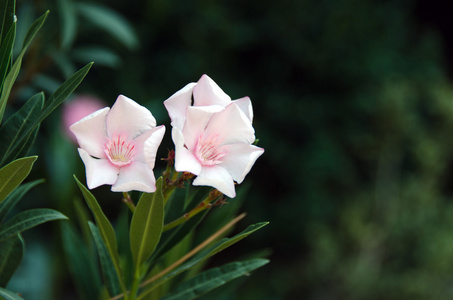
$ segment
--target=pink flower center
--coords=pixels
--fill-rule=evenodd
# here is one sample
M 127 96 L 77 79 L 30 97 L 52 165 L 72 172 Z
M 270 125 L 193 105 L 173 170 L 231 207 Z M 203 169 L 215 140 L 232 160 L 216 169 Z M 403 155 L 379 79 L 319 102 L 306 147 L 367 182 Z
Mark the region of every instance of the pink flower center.
M 119 135 L 114 135 L 112 139 L 108 139 L 104 146 L 104 152 L 112 164 L 119 167 L 125 166 L 130 164 L 133 162 L 133 158 L 135 154 L 135 146 L 131 141 L 127 141 L 126 137 Z
M 199 137 L 194 150 L 194 154 L 202 165 L 209 166 L 218 165 L 216 164 L 222 163 L 222 158 L 226 156 L 229 152 L 228 149 L 228 145 L 220 146 L 223 141 L 219 136 L 219 134 L 213 134 L 205 138 L 203 133 Z

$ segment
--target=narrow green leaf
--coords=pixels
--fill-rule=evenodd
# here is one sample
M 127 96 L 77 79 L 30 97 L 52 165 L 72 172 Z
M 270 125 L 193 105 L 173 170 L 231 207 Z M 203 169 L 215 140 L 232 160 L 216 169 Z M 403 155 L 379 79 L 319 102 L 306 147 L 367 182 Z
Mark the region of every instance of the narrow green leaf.
M 33 123 L 39 114 L 44 104 L 44 93 L 38 93 L 29 99 L 20 109 L 7 119 L 0 129 L 0 136 L 2 136 L 2 143 L 0 146 L 0 157 L 2 157 L 0 164 L 1 165 L 13 160 L 22 149 L 28 151 L 28 149 L 24 149 L 25 146 L 34 132 L 29 130 L 29 129 L 35 125 Z M 28 135 L 27 139 L 21 138 Z
M 24 242 L 20 234 L 18 234 L 5 240 L 0 243 L 0 286 L 6 286 L 12 276 L 20 264 L 24 253 Z
M 3 88 L 0 95 L 0 123 L 2 121 L 6 104 L 10 94 L 13 85 L 19 73 L 23 57 L 26 51 L 32 40 L 36 34 L 42 26 L 47 16 L 48 11 L 44 14 L 32 24 L 26 35 L 21 52 L 12 66 L 10 71 L 6 77 L 4 83 Z
M 225 238 L 221 240 L 212 246 L 210 251 L 207 257 L 213 256 L 214 255 L 234 244 L 258 230 L 270 223 L 268 222 L 261 222 L 250 226 L 246 229 L 240 233 L 230 238 Z
M 137 48 L 139 41 L 137 36 L 133 28 L 126 19 L 119 14 L 108 7 L 96 4 L 79 2 L 75 4 L 77 9 L 89 22 L 107 32 L 131 50 Z
M 31 170 L 33 165 L 37 158 L 37 156 L 32 156 L 15 160 L 7 165 L 0 169 L 0 203 L 27 177 Z
M 69 219 L 59 212 L 49 209 L 31 209 L 22 212 L 16 215 L 9 220 L 0 227 L 0 241 L 4 240 L 14 235 L 43 223 L 54 220 Z
M 130 234 L 130 240 L 131 250 L 136 269 L 137 271 L 145 260 L 154 252 L 162 234 L 164 214 L 164 201 L 162 191 L 162 184 L 163 180 L 161 176 L 156 183 L 156 190 L 153 194 L 143 193 L 137 205 L 131 221 Z
M 72 0 L 58 0 L 58 6 L 60 14 L 60 19 L 61 29 L 60 33 L 61 43 L 61 47 L 64 49 L 69 49 L 73 43 L 76 36 L 77 30 L 77 22 L 76 11 L 73 4 Z
M 110 297 L 112 297 L 121 293 L 121 290 L 117 273 L 116 273 L 114 265 L 111 257 L 109 254 L 105 244 L 102 239 L 99 231 L 97 227 L 92 222 L 88 222 L 91 232 L 98 250 L 100 261 L 101 268 L 105 284 Z
M 183 282 L 179 286 L 160 300 L 189 300 L 194 299 L 228 282 L 241 276 L 247 275 L 252 271 L 268 263 L 270 261 L 266 259 L 253 259 L 246 261 L 229 263 L 221 267 L 211 269 L 199 274 L 193 278 Z
M 93 63 L 89 63 L 75 73 L 60 86 L 49 98 L 45 103 L 44 107 L 36 123 L 36 125 L 40 123 L 43 120 L 71 94 L 75 89 L 82 81 L 90 69 Z
M 0 203 L 0 224 L 4 221 L 8 214 L 22 198 L 29 190 L 39 184 L 45 182 L 43 181 L 45 180 L 41 179 L 40 180 L 36 180 L 19 186 L 6 197 L 4 201 Z
M 93 61 L 98 65 L 114 68 L 119 66 L 121 64 L 121 60 L 120 56 L 109 48 L 97 46 L 87 46 L 83 47 L 74 48 L 71 52 L 71 56 L 77 61 L 82 63 L 86 63 L 92 61 Z
M 16 21 L 14 21 L 11 27 L 5 37 L 1 45 L 0 50 L 0 89 L 3 85 L 3 83 L 7 75 L 8 69 L 10 65 L 12 54 L 15 39 L 16 33 Z
M 18 294 L 6 289 L 2 288 L 0 288 L 0 296 L 4 298 L 4 300 L 24 300 L 23 298 L 18 295 Z
M 9 149 L 21 149 L 37 126 L 59 105 L 70 95 L 81 82 L 88 72 L 91 67 L 92 62 L 81 69 L 72 76 L 67 80 L 51 95 L 47 101 L 45 101 L 43 109 L 37 115 L 33 114 L 29 121 L 29 126 L 21 127 L 23 130 L 16 134 L 17 138 L 14 139 L 14 145 Z M 0 162 L 0 166 L 6 162 L 6 158 L 4 156 Z M 6 129 L 2 131 L 3 125 L 0 129 L 0 133 L 6 133 Z M 8 153 L 9 153 L 13 150 L 9 150 Z M 0 144 L 0 150 L 2 147 Z
M 1 45 L 5 39 L 5 32 L 9 31 L 10 27 L 13 22 L 15 22 L 15 11 L 16 1 L 14 0 L 5 0 L 1 2 L 4 10 L 3 13 L 2 25 L 0 35 L 0 41 Z
M 190 269 L 199 263 L 200 263 L 219 252 L 241 240 L 256 231 L 268 224 L 268 222 L 262 222 L 250 226 L 246 229 L 240 233 L 230 238 L 225 238 L 219 241 L 212 246 L 200 252 L 184 263 L 163 277 L 152 284 L 144 290 L 138 299 L 143 299 L 143 296 L 147 294 L 151 291 L 157 286 L 170 279 L 185 271 Z
M 87 204 L 95 218 L 101 236 L 111 257 L 116 271 L 121 284 L 122 292 L 125 292 L 125 286 L 122 280 L 122 274 L 119 262 L 119 257 L 115 233 L 113 227 L 103 212 L 96 199 L 88 189 L 79 181 L 75 175 L 73 175 L 80 189 Z
M 30 134 L 27 139 L 26 139 L 22 145 L 21 149 L 14 155 L 12 159 L 14 159 L 24 157 L 28 155 L 32 146 L 36 140 L 39 130 L 40 126 L 39 124 Z
M 209 210 L 205 210 L 205 211 L 196 215 L 189 220 L 177 227 L 170 231 L 167 231 L 162 234 L 161 241 L 159 245 L 152 258 L 154 260 L 158 259 L 163 254 L 170 250 L 187 236 L 191 232 L 197 227 L 207 214 Z
M 63 222 L 61 229 L 63 249 L 65 253 L 66 261 L 69 270 L 77 288 L 77 292 L 80 293 L 80 299 L 95 300 L 99 300 L 99 292 L 101 288 L 101 279 L 99 271 L 97 267 L 97 260 L 95 256 L 90 254 L 95 252 L 89 250 L 83 242 L 74 225 L 70 222 Z
M 184 271 L 189 269 L 193 266 L 206 259 L 214 255 L 232 245 L 238 242 L 244 238 L 268 224 L 268 222 L 262 222 L 250 226 L 246 229 L 240 233 L 230 238 L 224 238 L 216 243 L 212 246 L 202 251 L 193 257 L 174 271 L 169 273 L 168 277 L 172 277 Z
M 44 23 L 50 11 L 46 11 L 45 13 L 34 22 L 33 23 L 28 30 L 26 35 L 25 36 L 22 46 L 22 50 L 21 52 L 25 51 L 28 47 L 33 39 Z

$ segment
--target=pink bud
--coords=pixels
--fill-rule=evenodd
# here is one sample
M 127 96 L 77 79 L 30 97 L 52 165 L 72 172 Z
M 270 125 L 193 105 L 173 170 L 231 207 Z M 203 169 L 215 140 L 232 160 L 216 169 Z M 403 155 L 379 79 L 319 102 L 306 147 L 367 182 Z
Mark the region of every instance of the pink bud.
M 78 121 L 94 112 L 107 106 L 103 101 L 98 98 L 91 96 L 82 95 L 78 95 L 71 100 L 63 104 L 62 113 L 62 125 L 64 133 L 69 139 L 75 143 L 78 143 L 73 133 L 69 129 L 70 126 Z

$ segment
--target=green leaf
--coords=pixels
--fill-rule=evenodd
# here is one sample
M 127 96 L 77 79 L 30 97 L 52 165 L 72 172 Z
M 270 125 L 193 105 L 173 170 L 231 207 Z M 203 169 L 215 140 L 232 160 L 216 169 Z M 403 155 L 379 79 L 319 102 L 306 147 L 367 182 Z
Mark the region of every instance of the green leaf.
M 6 300 L 25 300 L 17 294 L 9 290 L 2 288 L 0 288 L 0 296 L 4 298 Z
M 15 160 L 7 165 L 0 169 L 0 203 L 27 177 L 31 170 L 33 165 L 37 158 L 37 156 L 32 156 Z
M 22 198 L 30 189 L 39 184 L 45 182 L 43 181 L 45 180 L 41 179 L 40 180 L 36 180 L 25 184 L 23 184 L 18 187 L 7 196 L 4 201 L 0 203 L 0 223 L 2 223 L 6 218 L 8 214 Z
M 44 107 L 36 123 L 36 125 L 40 123 L 43 120 L 71 94 L 81 82 L 84 78 L 90 69 L 93 63 L 89 63 L 75 73 L 60 86 L 49 98 L 45 103 Z
M 0 50 L 0 89 L 3 85 L 3 83 L 7 75 L 8 69 L 10 65 L 15 38 L 16 34 L 16 21 L 14 21 L 10 29 L 7 33 L 1 45 Z
M 160 239 L 163 227 L 164 211 L 164 201 L 162 191 L 162 184 L 163 180 L 161 176 L 156 183 L 156 190 L 153 194 L 143 193 L 137 205 L 131 221 L 130 234 L 130 240 L 131 250 L 136 270 L 138 270 L 144 261 L 146 261 L 154 251 Z
M 30 131 L 29 129 L 34 126 L 34 121 L 40 113 L 44 104 L 44 93 L 38 93 L 32 97 L 16 112 L 9 118 L 8 118 L 0 129 L 0 136 L 2 136 L 2 143 L 0 146 L 0 157 L 2 157 L 1 164 L 6 163 L 13 160 L 22 150 L 27 152 L 26 145 L 30 146 L 27 142 L 34 139 L 33 138 L 34 131 Z M 28 138 L 20 138 L 23 136 Z
M 158 258 L 165 253 L 170 250 L 187 236 L 193 229 L 197 227 L 207 214 L 209 210 L 205 210 L 205 211 L 198 214 L 193 217 L 189 220 L 170 231 L 164 232 L 162 235 L 161 242 L 158 248 L 154 254 L 153 257 L 154 260 Z
M 51 95 L 47 101 L 45 101 L 43 109 L 37 115 L 33 114 L 33 118 L 31 118 L 28 126 L 24 127 L 22 131 L 17 134 L 17 138 L 14 140 L 14 144 L 11 148 L 17 149 L 22 148 L 29 138 L 33 131 L 48 115 L 70 95 L 81 82 L 88 72 L 91 67 L 92 63 L 90 63 L 82 68 L 67 80 Z M 4 165 L 6 157 L 3 157 L 0 165 Z M 0 128 L 0 133 L 5 133 L 2 130 L 3 127 Z
M 58 0 L 58 6 L 60 14 L 60 19 L 61 29 L 60 33 L 61 43 L 61 47 L 64 49 L 69 49 L 73 43 L 75 39 L 77 31 L 77 24 L 76 11 L 73 4 L 72 0 Z
M 151 291 L 157 286 L 166 281 L 191 268 L 228 247 L 234 244 L 256 231 L 268 224 L 268 222 L 262 222 L 250 226 L 246 229 L 240 233 L 230 238 L 225 238 L 219 241 L 212 246 L 200 252 L 184 263 L 163 277 L 152 284 L 142 292 L 142 295 L 138 298 L 141 299 L 145 295 Z
M 31 209 L 22 212 L 16 215 L 9 220 L 7 222 L 0 226 L 0 241 L 4 240 L 14 235 L 43 223 L 54 220 L 69 219 L 59 212 L 54 210 L 48 209 Z
M 268 222 L 261 222 L 250 226 L 246 229 L 240 233 L 230 238 L 225 238 L 221 240 L 215 244 L 210 248 L 211 250 L 208 249 L 209 253 L 207 257 L 213 256 L 221 251 L 234 244 L 258 230 L 270 223 Z M 196 257 L 194 257 L 195 259 L 196 261 Z
M 101 280 L 97 265 L 97 261 L 94 255 L 88 255 L 91 253 L 83 242 L 74 226 L 71 222 L 66 222 L 62 224 L 62 239 L 63 249 L 65 253 L 67 266 L 75 282 L 76 287 L 81 299 L 94 300 L 99 300 L 99 292 L 101 288 Z
M 1 31 L 0 36 L 1 36 L 0 41 L 2 42 L 0 42 L 2 45 L 5 39 L 5 32 L 9 31 L 10 27 L 13 22 L 15 22 L 15 11 L 16 1 L 14 0 L 6 0 L 2 1 L 3 6 L 2 9 L 4 8 Z
M 28 155 L 32 146 L 36 140 L 39 131 L 40 125 L 38 125 L 31 133 L 28 137 L 23 144 L 21 149 L 18 151 L 16 155 L 14 155 L 14 159 L 24 157 Z
M 83 47 L 79 47 L 71 51 L 71 54 L 74 59 L 79 62 L 84 63 L 88 62 L 93 61 L 98 65 L 114 68 L 119 66 L 121 64 L 121 60 L 120 56 L 110 49 L 108 48 L 97 46 L 87 46 Z
M 95 218 L 101 236 L 111 257 L 120 282 L 123 294 L 125 292 L 125 288 L 124 284 L 122 280 L 122 274 L 119 262 L 119 257 L 115 233 L 113 227 L 103 212 L 96 199 L 86 187 L 79 181 L 75 175 L 73 175 L 80 189 L 87 204 Z
M 114 265 L 111 257 L 109 254 L 105 244 L 102 239 L 98 229 L 92 222 L 88 222 L 91 232 L 98 250 L 100 261 L 101 268 L 105 284 L 109 294 L 111 298 L 112 297 L 121 293 L 121 290 L 117 273 L 116 273 Z
M 137 48 L 139 41 L 137 36 L 134 30 L 127 20 L 119 14 L 108 7 L 90 3 L 83 3 L 79 2 L 75 3 L 76 7 L 82 16 L 83 16 L 94 25 L 107 32 L 127 47 L 132 50 Z
M 14 63 L 5 79 L 3 88 L 1 92 L 0 99 L 0 123 L 2 121 L 6 104 L 10 94 L 13 85 L 19 73 L 23 57 L 26 51 L 32 40 L 36 34 L 42 26 L 47 16 L 48 11 L 44 14 L 32 24 L 26 35 L 21 52 Z
M 0 286 L 6 286 L 12 276 L 20 264 L 24 253 L 24 242 L 20 234 L 18 234 L 1 242 L 0 247 Z
M 244 238 L 268 224 L 268 222 L 262 222 L 250 226 L 246 229 L 240 233 L 230 238 L 224 238 L 216 243 L 212 246 L 200 252 L 178 268 L 174 272 L 169 273 L 168 277 L 172 277 L 184 271 L 189 269 L 193 266 L 206 259 L 214 255 L 232 245 L 238 242 Z
M 199 274 L 193 278 L 185 281 L 170 293 L 160 300 L 189 300 L 194 299 L 228 282 L 241 276 L 247 275 L 252 271 L 268 263 L 270 261 L 266 259 L 254 259 L 242 262 L 235 262 L 229 263 L 221 267 L 211 269 Z

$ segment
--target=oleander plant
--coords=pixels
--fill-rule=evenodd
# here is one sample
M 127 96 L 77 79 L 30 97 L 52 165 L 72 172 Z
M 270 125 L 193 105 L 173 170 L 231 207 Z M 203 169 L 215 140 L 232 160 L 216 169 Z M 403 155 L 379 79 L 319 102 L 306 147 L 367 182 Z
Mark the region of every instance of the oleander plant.
M 31 181 L 26 180 L 39 156 L 28 156 L 44 119 L 71 95 L 88 73 L 93 63 L 89 63 L 70 76 L 47 97 L 44 92 L 35 93 L 16 110 L 12 105 L 15 84 L 26 52 L 35 41 L 48 15 L 48 11 L 31 24 L 18 55 L 14 55 L 17 22 L 15 0 L 7 0 L 2 11 L 3 18 L 0 36 L 0 218 L 0 298 L 17 300 L 23 298 L 20 290 L 9 289 L 8 284 L 21 263 L 26 249 L 22 232 L 46 222 L 54 221 L 59 223 L 61 243 L 66 265 L 80 299 L 193 299 L 267 264 L 269 260 L 251 255 L 243 259 L 212 266 L 213 256 L 265 226 L 267 222 L 257 223 L 241 229 L 233 229 L 246 215 L 240 212 L 242 193 L 236 191 L 265 149 L 258 146 L 254 128 L 252 103 L 249 97 L 232 100 L 208 75 L 204 75 L 196 82 L 189 83 L 162 103 L 165 107 L 171 120 L 171 130 L 159 125 L 150 110 L 124 95 L 119 95 L 112 107 L 101 108 L 72 124 L 69 129 L 75 137 L 80 157 L 85 167 L 86 179 L 75 176 L 73 183 L 79 190 L 74 197 L 82 196 L 85 201 L 75 203 L 75 217 L 69 217 L 55 209 L 43 208 L 22 209 L 17 205 L 31 189 L 44 182 L 45 178 Z M 117 220 L 107 216 L 105 204 L 97 200 L 93 191 L 103 185 L 111 186 L 111 205 L 123 212 Z M 174 145 L 166 157 L 158 157 L 157 151 L 163 139 L 170 135 Z M 165 162 L 166 166 L 159 175 L 154 169 L 156 160 Z

